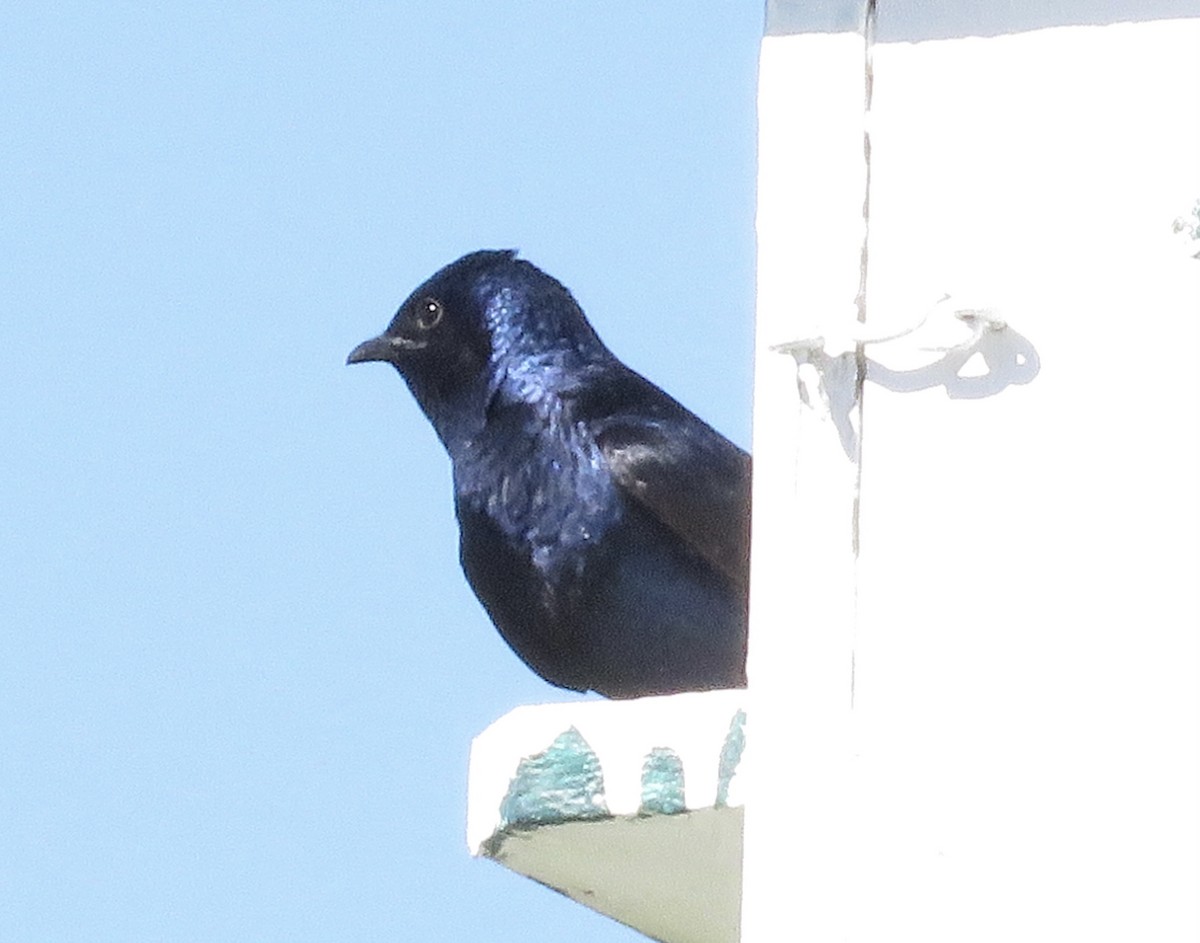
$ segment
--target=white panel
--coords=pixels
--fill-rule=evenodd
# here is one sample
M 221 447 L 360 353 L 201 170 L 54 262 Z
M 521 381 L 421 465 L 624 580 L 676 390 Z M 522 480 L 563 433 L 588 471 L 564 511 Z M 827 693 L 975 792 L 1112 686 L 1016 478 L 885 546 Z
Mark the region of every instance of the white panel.
M 869 384 L 866 392 L 855 723 L 861 736 L 856 785 L 861 830 L 855 854 L 859 890 L 852 939 L 995 940 L 1027 939 L 1196 940 L 1198 871 L 1197 683 L 1200 561 L 1200 384 L 1200 265 L 1171 222 L 1188 215 L 1200 194 L 1200 21 L 1180 20 L 876 47 L 868 323 L 903 324 L 947 291 L 991 306 L 1035 346 L 1042 367 L 1035 380 L 984 399 L 951 399 L 940 389 L 898 394 Z

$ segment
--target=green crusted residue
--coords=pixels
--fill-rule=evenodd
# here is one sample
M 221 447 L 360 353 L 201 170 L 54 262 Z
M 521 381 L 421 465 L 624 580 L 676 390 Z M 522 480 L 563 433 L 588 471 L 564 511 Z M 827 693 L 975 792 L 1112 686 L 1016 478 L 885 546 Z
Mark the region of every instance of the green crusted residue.
M 656 746 L 646 756 L 643 764 L 641 782 L 641 801 L 639 814 L 676 814 L 686 810 L 684 794 L 684 774 L 682 761 L 672 749 Z
M 715 804 L 719 808 L 728 804 L 728 795 L 731 782 L 739 764 L 745 744 L 744 728 L 746 721 L 746 713 L 740 709 L 733 718 L 720 755 L 718 788 Z
M 538 825 L 576 820 L 601 818 L 609 815 L 604 796 L 603 774 L 597 756 L 577 730 L 573 727 L 556 738 L 546 751 L 521 760 L 500 807 L 501 827 Z

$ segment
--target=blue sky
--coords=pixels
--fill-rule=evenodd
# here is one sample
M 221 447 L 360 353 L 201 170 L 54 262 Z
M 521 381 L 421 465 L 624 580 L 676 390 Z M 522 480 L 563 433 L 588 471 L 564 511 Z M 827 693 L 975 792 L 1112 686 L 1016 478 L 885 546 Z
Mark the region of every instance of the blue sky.
M 569 698 L 535 678 L 501 643 L 458 571 L 447 459 L 399 378 L 383 365 L 343 366 L 349 348 L 383 328 L 400 299 L 437 267 L 476 247 L 513 247 L 570 285 L 611 348 L 743 445 L 749 442 L 754 246 L 754 89 L 762 11 L 758 2 L 495 3 L 11 4 L 0 37 L 0 301 L 0 939 L 18 941 L 635 940 L 635 934 L 465 851 L 466 761 L 471 737 L 514 705 Z

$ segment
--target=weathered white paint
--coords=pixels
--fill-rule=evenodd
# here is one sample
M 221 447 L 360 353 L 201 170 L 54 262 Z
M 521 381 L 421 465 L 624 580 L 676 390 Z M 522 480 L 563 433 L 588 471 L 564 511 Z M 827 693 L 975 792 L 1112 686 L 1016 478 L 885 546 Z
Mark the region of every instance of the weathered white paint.
M 469 789 L 468 844 L 473 854 L 487 856 L 658 939 L 679 943 L 733 943 L 737 939 L 741 884 L 743 778 L 738 765 L 729 783 L 725 804 L 717 804 L 722 753 L 734 718 L 745 708 L 746 691 L 717 691 L 626 701 L 550 704 L 517 708 L 482 732 L 472 744 Z M 522 759 L 541 753 L 562 733 L 574 728 L 600 760 L 604 789 L 600 799 L 613 817 L 590 821 L 567 821 L 530 828 L 507 827 L 499 811 Z M 644 758 L 656 747 L 668 747 L 682 760 L 687 813 L 639 815 Z
M 655 747 L 671 747 L 684 763 L 687 808 L 698 809 L 713 805 L 718 786 L 718 761 L 733 716 L 745 707 L 745 691 L 719 691 L 620 701 L 586 701 L 518 707 L 495 722 L 473 741 L 470 762 L 470 785 L 467 841 L 472 854 L 476 854 L 499 827 L 499 806 L 508 788 L 520 759 L 543 751 L 560 734 L 574 726 L 598 756 L 604 772 L 608 810 L 615 815 L 637 814 L 640 805 L 642 760 Z M 742 788 L 736 775 L 729 799 L 731 805 L 742 804 Z

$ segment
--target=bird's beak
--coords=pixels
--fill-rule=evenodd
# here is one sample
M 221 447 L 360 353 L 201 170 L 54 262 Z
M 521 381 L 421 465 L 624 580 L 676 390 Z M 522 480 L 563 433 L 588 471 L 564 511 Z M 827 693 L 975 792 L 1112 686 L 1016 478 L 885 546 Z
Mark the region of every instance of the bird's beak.
M 353 349 L 348 356 L 346 363 L 351 364 L 372 361 L 391 361 L 395 346 L 387 336 L 381 335 L 363 342 Z

